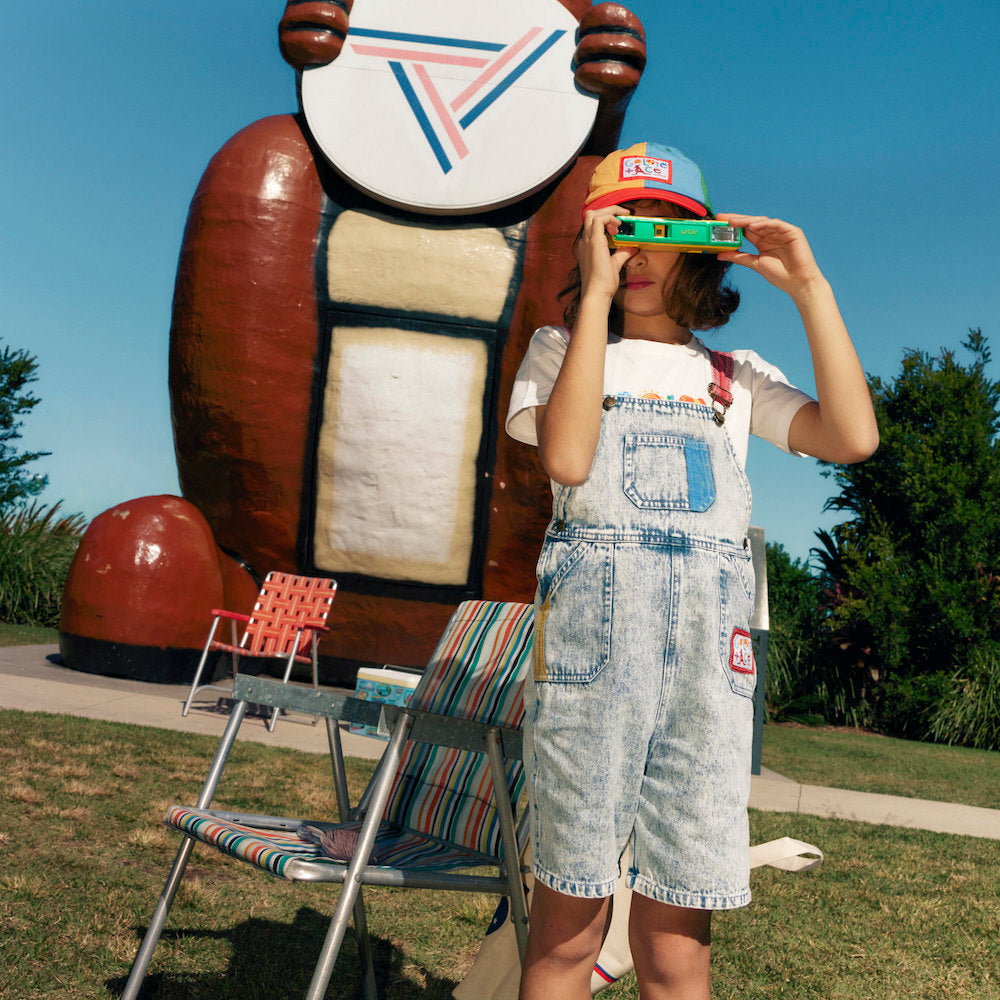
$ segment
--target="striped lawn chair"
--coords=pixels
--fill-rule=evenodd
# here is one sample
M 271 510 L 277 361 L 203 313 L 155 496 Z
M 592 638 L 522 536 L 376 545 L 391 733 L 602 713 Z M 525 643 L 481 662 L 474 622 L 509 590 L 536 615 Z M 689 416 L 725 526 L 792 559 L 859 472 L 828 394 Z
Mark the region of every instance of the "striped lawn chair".
M 522 959 L 527 931 L 527 913 L 519 859 L 523 824 L 514 825 L 524 781 L 521 744 L 523 677 L 530 661 L 533 624 L 532 605 L 469 600 L 456 609 L 407 707 L 397 707 L 241 674 L 234 684 L 235 708 L 195 807 L 171 806 L 164 822 L 185 836 L 132 969 L 122 1000 L 135 1000 L 196 840 L 271 874 L 289 880 L 343 883 L 306 998 L 324 998 L 352 913 L 365 980 L 365 997 L 376 1000 L 375 980 L 361 891 L 363 884 L 495 893 L 510 896 L 519 953 Z M 208 808 L 248 705 L 254 703 L 312 713 L 326 717 L 341 823 L 314 822 L 282 817 L 240 814 Z M 384 755 L 356 809 L 350 809 L 338 720 L 377 725 L 381 719 L 391 733 Z M 495 873 L 462 873 L 469 867 L 494 869 Z
M 213 620 L 182 714 L 187 717 L 197 692 L 210 689 L 230 695 L 232 687 L 200 682 L 209 655 L 213 650 L 231 653 L 233 678 L 237 675 L 240 657 L 281 660 L 286 662 L 282 681 L 287 683 L 295 663 L 311 664 L 313 687 L 318 687 L 318 633 L 328 631 L 326 622 L 337 588 L 336 580 L 297 576 L 272 571 L 265 579 L 250 616 L 220 609 L 212 609 Z M 231 644 L 214 638 L 222 619 L 230 620 Z M 269 731 L 273 731 L 279 713 L 275 709 L 269 722 Z M 237 642 L 237 622 L 245 624 L 242 638 Z M 308 645 L 309 655 L 303 652 Z

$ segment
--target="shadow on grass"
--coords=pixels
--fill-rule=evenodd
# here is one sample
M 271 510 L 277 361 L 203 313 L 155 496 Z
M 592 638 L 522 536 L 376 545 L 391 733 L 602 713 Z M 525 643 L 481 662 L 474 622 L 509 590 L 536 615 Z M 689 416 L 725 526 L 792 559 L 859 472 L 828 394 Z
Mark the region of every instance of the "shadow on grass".
M 221 946 L 232 948 L 232 957 L 225 973 L 150 972 L 139 995 L 142 1000 L 297 1000 L 305 995 L 331 919 L 311 908 L 299 908 L 292 924 L 252 918 L 226 930 L 166 929 L 151 965 L 156 968 L 158 953 L 167 941 L 219 941 Z M 457 982 L 439 978 L 407 961 L 405 954 L 385 939 L 373 936 L 371 940 L 378 993 L 380 1000 L 448 1000 Z M 349 929 L 340 953 L 326 995 L 330 998 L 352 1000 L 363 996 L 363 985 L 353 929 Z M 106 988 L 119 997 L 127 982 L 126 976 L 105 981 Z M 146 927 L 136 927 L 137 945 L 145 933 Z

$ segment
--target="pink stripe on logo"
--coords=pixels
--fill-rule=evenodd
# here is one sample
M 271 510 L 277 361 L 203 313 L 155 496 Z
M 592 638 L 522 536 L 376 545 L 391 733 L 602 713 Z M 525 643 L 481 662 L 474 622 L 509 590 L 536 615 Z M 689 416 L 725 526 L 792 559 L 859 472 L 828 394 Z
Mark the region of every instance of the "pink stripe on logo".
M 457 97 L 451 103 L 451 109 L 455 111 L 464 104 L 524 48 L 528 45 L 537 34 L 542 31 L 542 27 L 535 27 L 505 51 Z
M 352 44 L 352 50 L 360 55 L 368 55 L 408 61 L 454 65 L 479 68 L 487 65 L 488 60 L 480 57 L 468 57 L 434 53 L 425 51 L 400 49 L 387 47 Z
M 433 83 L 425 67 L 420 63 L 415 63 L 413 67 L 417 77 L 424 89 L 445 131 L 451 140 L 460 159 L 465 158 L 469 152 L 458 128 Z

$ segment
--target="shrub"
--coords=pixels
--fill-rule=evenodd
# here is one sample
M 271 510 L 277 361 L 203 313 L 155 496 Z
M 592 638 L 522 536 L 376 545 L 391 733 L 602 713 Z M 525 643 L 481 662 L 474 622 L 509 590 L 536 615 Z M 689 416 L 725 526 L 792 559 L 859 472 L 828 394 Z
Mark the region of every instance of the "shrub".
M 904 678 L 892 677 L 878 689 L 878 701 L 872 725 L 879 731 L 894 737 L 915 740 L 928 740 L 932 738 L 931 727 L 934 714 L 938 706 L 947 698 L 952 676 L 947 670 Z
M 930 721 L 925 711 L 940 685 L 935 675 L 971 661 L 974 651 L 1000 641 L 1000 551 L 996 545 L 1000 532 L 1000 381 L 990 376 L 991 352 L 981 330 L 971 330 L 963 345 L 971 357 L 964 365 L 952 350 L 943 348 L 937 356 L 915 350 L 905 352 L 900 373 L 891 381 L 869 378 L 882 441 L 877 452 L 865 462 L 827 467 L 840 491 L 825 507 L 851 516 L 822 537 L 827 574 L 837 588 L 829 616 L 833 640 L 857 666 L 863 696 L 876 707 L 879 723 L 899 736 Z M 904 702 L 898 712 L 887 713 L 886 706 L 896 696 Z
M 930 721 L 930 734 L 936 740 L 950 744 L 958 744 L 985 750 L 1000 751 L 1000 645 L 993 644 L 973 652 L 966 666 L 951 676 L 950 687 L 937 704 Z
M 819 629 L 820 614 L 818 581 L 807 565 L 797 559 L 792 559 L 780 543 L 767 542 L 766 546 L 769 623 L 765 702 L 768 721 L 822 721 L 825 716 L 824 693 L 819 689 L 823 673 L 820 666 Z
M 57 516 L 60 505 L 47 506 L 33 502 L 27 506 L 17 505 L 0 513 L 0 619 L 6 623 L 53 627 L 58 625 L 62 593 L 70 563 L 77 548 L 85 523 L 82 515 Z

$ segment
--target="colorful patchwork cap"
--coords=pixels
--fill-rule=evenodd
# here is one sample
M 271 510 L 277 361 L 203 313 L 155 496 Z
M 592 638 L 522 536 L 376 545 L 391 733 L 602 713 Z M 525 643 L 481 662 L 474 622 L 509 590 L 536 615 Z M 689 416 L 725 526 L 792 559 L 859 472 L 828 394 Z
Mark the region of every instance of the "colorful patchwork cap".
M 711 216 L 713 212 L 705 181 L 700 168 L 677 149 L 654 142 L 641 142 L 608 155 L 596 168 L 591 178 L 583 210 L 600 208 L 630 200 L 655 199 L 670 202 L 691 210 L 701 217 Z

